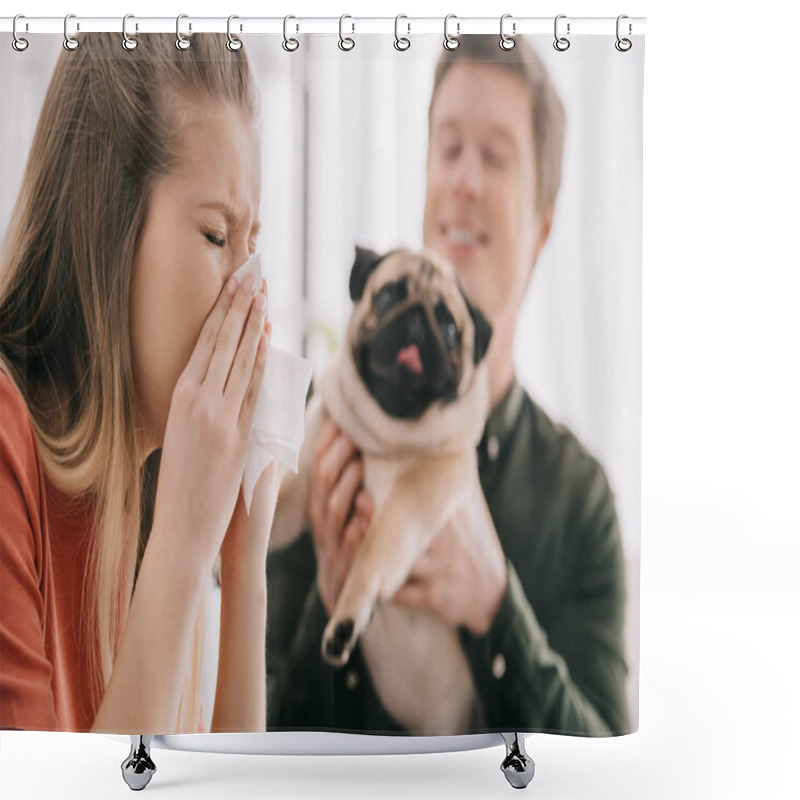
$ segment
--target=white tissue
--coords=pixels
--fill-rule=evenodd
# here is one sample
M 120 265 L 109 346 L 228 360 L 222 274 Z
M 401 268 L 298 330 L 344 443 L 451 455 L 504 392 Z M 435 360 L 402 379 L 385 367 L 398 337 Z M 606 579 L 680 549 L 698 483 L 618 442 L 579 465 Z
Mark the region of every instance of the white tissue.
M 297 473 L 299 453 L 304 438 L 305 402 L 312 374 L 312 365 L 310 361 L 270 345 L 261 385 L 255 407 L 242 483 L 245 506 L 249 515 L 254 488 L 263 471 L 274 459 L 293 471 Z M 263 276 L 261 266 L 260 255 L 255 253 L 233 274 L 240 282 L 246 273 L 251 272 L 256 278 L 256 286 L 260 287 Z

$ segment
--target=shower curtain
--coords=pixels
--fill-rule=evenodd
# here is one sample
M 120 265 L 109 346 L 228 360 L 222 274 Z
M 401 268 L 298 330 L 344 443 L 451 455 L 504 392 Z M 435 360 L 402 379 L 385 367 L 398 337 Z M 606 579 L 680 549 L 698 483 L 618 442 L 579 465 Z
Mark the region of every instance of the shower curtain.
M 638 730 L 639 634 L 643 36 L 627 47 L 611 35 L 516 35 L 445 33 L 361 34 L 343 20 L 338 35 L 302 34 L 287 21 L 284 36 L 244 35 L 238 48 L 225 33 L 164 33 L 139 33 L 135 47 L 123 47 L 121 34 L 73 33 L 78 46 L 65 46 L 62 34 L 30 34 L 23 50 L 4 33 L 0 50 L 0 154 L 2 457 L 0 500 L 0 728 L 155 733 L 313 730 L 403 736 L 520 731 L 605 737 Z M 159 527 L 180 495 L 194 509 L 206 499 L 190 491 L 188 460 L 163 480 L 180 411 L 174 392 L 224 296 L 225 282 L 256 253 L 267 291 L 268 348 L 308 362 L 314 376 L 287 413 L 305 424 L 303 447 L 286 459 L 265 455 L 281 494 L 261 493 L 267 512 L 221 502 L 205 538 L 169 577 L 154 562 L 176 543 Z M 124 506 L 101 493 L 131 491 L 101 479 L 126 473 L 113 454 L 141 453 L 138 527 L 106 548 L 106 583 L 94 567 L 102 532 L 95 509 Z M 97 718 L 117 673 L 139 701 Z M 174 658 L 134 646 L 169 629 L 181 632 Z M 102 670 L 95 621 L 112 621 L 119 623 Z M 154 600 L 178 597 L 197 559 L 199 580 L 190 601 L 158 606 Z M 170 715 L 135 716 L 152 696 L 169 698 Z M 229 553 L 236 552 L 252 590 L 236 593 Z M 235 87 L 215 82 L 220 75 L 247 76 Z M 289 402 L 274 374 L 273 403 Z M 232 517 L 248 532 L 233 546 Z M 167 76 L 162 86 L 142 75 Z

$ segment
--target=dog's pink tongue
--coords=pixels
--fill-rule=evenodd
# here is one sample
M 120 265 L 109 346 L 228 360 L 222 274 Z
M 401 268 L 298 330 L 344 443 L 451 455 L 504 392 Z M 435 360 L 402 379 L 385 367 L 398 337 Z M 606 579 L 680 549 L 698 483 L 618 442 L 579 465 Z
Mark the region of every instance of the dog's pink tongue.
M 397 357 L 397 363 L 404 365 L 417 375 L 423 375 L 423 367 L 420 355 L 419 350 L 416 344 L 410 344 L 399 351 Z

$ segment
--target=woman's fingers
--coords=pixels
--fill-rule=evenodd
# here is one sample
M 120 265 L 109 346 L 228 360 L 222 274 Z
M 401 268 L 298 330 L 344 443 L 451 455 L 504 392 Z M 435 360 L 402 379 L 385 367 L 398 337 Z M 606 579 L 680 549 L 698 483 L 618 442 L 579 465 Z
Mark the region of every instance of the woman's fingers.
M 209 387 L 218 391 L 219 395 L 223 394 L 239 344 L 241 336 L 253 304 L 254 286 L 254 279 L 252 275 L 246 275 L 242 283 L 234 296 L 227 314 L 220 328 L 208 368 L 205 380 Z
M 252 304 L 244 326 L 244 331 L 233 360 L 223 394 L 225 404 L 231 406 L 239 416 L 243 400 L 251 380 L 256 353 L 260 339 L 265 333 L 265 299 L 262 294 L 258 294 Z
M 220 293 L 215 304 L 207 318 L 202 328 L 195 346 L 183 374 L 187 380 L 196 385 L 204 381 L 206 376 L 209 364 L 215 348 L 219 332 L 232 304 L 233 298 L 238 290 L 238 282 L 235 278 L 231 277 Z
M 256 341 L 256 353 L 245 395 L 240 402 L 239 425 L 248 435 L 252 426 L 253 415 L 263 378 L 271 337 L 271 323 L 267 323 L 267 330 L 259 335 Z M 233 402 L 238 402 L 234 397 Z M 234 365 L 234 372 L 237 366 Z

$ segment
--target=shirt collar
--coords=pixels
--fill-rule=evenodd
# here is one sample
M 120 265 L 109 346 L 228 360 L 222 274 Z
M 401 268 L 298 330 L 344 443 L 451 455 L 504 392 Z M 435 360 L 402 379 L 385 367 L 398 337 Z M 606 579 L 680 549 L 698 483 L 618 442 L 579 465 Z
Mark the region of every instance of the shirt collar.
M 484 444 L 493 436 L 501 447 L 505 444 L 515 427 L 523 404 L 524 390 L 515 375 L 509 388 L 502 399 L 488 417 L 482 439 Z

